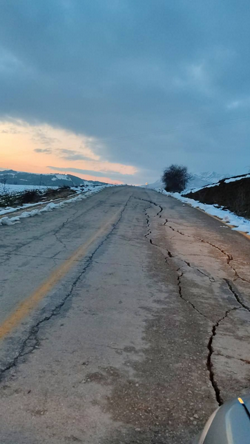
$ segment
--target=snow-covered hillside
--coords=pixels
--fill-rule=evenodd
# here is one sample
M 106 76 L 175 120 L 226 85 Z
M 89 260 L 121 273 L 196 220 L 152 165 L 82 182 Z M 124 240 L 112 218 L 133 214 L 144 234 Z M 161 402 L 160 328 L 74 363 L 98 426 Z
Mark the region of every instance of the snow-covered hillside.
M 210 184 L 215 183 L 222 179 L 226 177 L 229 177 L 230 175 L 215 173 L 217 172 L 205 172 L 201 173 L 191 173 L 191 177 L 190 182 L 189 180 L 186 190 L 183 192 L 187 192 L 193 189 L 197 189 Z M 164 186 L 161 180 L 159 180 L 151 184 L 146 185 L 147 188 L 154 189 L 159 189 L 164 188 Z
M 83 186 L 88 188 L 92 188 L 96 186 L 100 186 L 105 185 L 101 182 L 97 181 L 87 181 L 83 179 L 73 175 L 67 174 L 38 174 L 22 172 L 18 172 L 13 170 L 7 170 L 3 171 L 0 171 L 0 194 L 15 192 L 21 192 L 27 190 L 34 189 L 38 189 L 42 190 L 48 188 L 55 188 L 65 186 L 75 187 L 76 186 Z
M 146 188 L 153 189 L 157 189 L 162 188 L 164 187 L 162 182 L 163 181 L 159 180 L 155 182 L 150 184 L 145 185 Z
M 220 174 L 216 172 L 205 172 L 196 174 L 195 173 L 191 174 L 192 177 L 188 183 L 187 187 L 185 191 L 189 191 L 189 190 L 197 188 L 201 188 L 204 186 L 209 185 L 213 183 L 215 183 L 224 178 L 229 176 L 231 175 L 225 174 Z

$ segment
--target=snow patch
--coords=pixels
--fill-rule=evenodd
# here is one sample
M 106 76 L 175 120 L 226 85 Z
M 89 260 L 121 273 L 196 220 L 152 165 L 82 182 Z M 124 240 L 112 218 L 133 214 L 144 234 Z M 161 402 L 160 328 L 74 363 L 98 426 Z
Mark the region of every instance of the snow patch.
M 220 219 L 225 223 L 233 227 L 232 229 L 236 231 L 240 231 L 245 233 L 250 234 L 250 220 L 249 220 L 237 215 L 230 211 L 218 206 L 219 205 L 204 204 L 195 200 L 185 197 L 178 193 L 170 193 L 162 189 L 156 189 L 156 191 L 168 196 L 175 198 L 179 200 L 184 203 L 196 208 L 200 209 L 207 213 Z
M 248 178 L 250 178 L 250 174 L 248 174 L 248 175 L 236 177 L 231 178 L 224 181 L 224 183 L 227 183 L 236 182 L 236 181 Z
M 45 191 L 49 188 L 57 189 L 59 187 L 55 186 L 56 187 L 48 186 L 28 185 L 24 185 L 26 184 L 19 185 L 5 184 L 7 185 L 0 184 L 0 195 L 6 194 L 10 194 L 28 191 L 29 190 L 34 190 Z
M 114 185 L 103 185 L 94 187 L 83 194 L 83 193 L 79 194 L 75 197 L 63 201 L 58 203 L 51 202 L 47 204 L 44 208 L 40 209 L 36 209 L 29 211 L 24 211 L 19 215 L 15 217 L 9 217 L 7 216 L 0 219 L 0 226 L 6 226 L 13 225 L 17 223 L 20 223 L 21 219 L 32 217 L 43 214 L 45 212 L 49 212 L 57 208 L 61 208 L 68 204 L 86 199 L 88 197 L 101 191 L 105 188 L 109 187 Z M 6 213 L 0 212 L 0 215 L 5 214 L 9 212 L 13 212 L 25 207 L 18 208 L 10 208 L 3 210 Z M 43 202 L 34 204 L 32 205 L 41 205 L 45 203 Z
M 66 180 L 71 181 L 71 179 L 66 175 L 60 174 L 56 174 L 56 178 L 60 180 Z M 54 180 L 56 179 L 51 179 Z

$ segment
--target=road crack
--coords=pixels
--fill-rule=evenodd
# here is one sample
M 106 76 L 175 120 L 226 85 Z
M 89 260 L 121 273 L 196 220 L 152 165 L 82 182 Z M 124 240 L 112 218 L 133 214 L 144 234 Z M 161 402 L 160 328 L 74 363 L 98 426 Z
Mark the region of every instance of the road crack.
M 176 271 L 177 275 L 177 282 L 178 290 L 180 298 L 188 304 L 200 315 L 208 320 L 207 316 L 202 313 L 191 301 L 184 297 L 182 289 L 181 280 L 182 276 L 183 277 L 184 273 L 179 267 Z M 149 235 L 152 233 L 150 229 L 150 217 L 148 213 L 147 212 L 148 207 L 145 211 L 147 228 L 148 228 L 148 231 L 145 236 L 149 240 L 150 244 L 158 248 L 160 248 L 157 244 L 153 242 L 152 238 L 149 238 Z M 164 259 L 167 264 L 169 258 L 173 259 L 174 257 L 171 251 L 167 250 L 167 255 Z M 188 267 L 193 268 L 189 262 L 184 260 L 182 260 Z M 145 200 L 148 202 L 155 205 L 156 206 L 160 206 L 155 203 L 151 201 Z M 159 208 L 161 208 L 157 215 L 163 211 L 162 207 Z M 139 200 L 143 200 L 145 199 L 141 199 Z
M 70 221 L 72 220 L 72 216 L 71 216 L 67 218 L 65 222 L 62 223 L 60 227 L 56 229 L 53 233 L 56 239 L 63 247 L 63 248 L 67 250 L 67 246 L 66 245 L 63 241 L 58 235 L 58 234 L 69 222 Z M 76 212 L 75 213 L 76 215 Z
M 212 359 L 213 353 L 215 352 L 214 347 L 214 340 L 217 334 L 218 329 L 220 325 L 228 316 L 232 312 L 243 308 L 244 309 L 250 312 L 250 308 L 243 302 L 228 279 L 224 279 L 230 291 L 239 305 L 238 307 L 235 306 L 226 310 L 223 316 L 212 325 L 211 332 L 207 345 L 208 352 L 206 364 L 210 382 L 214 391 L 216 400 L 219 406 L 223 404 L 223 400 L 220 389 L 215 377 L 214 366 Z M 179 297 L 201 316 L 211 323 L 210 319 L 196 307 L 196 305 L 184 296 L 182 286 L 182 279 L 184 275 L 184 270 L 183 272 L 180 267 L 175 270 L 177 274 L 177 282 Z M 206 243 L 220 251 L 226 258 L 227 265 L 234 271 L 235 275 L 238 279 L 246 280 L 240 277 L 236 269 L 232 266 L 233 256 L 218 246 L 210 242 L 200 238 L 196 238 L 199 242 Z M 152 233 L 150 229 L 150 216 L 145 209 L 146 220 L 148 231 L 145 237 L 149 240 L 150 244 L 160 249 L 162 248 L 153 242 L 152 238 L 148 237 Z M 216 280 L 198 268 L 192 266 L 188 261 L 181 259 L 186 265 L 186 266 L 194 269 L 209 279 L 212 284 Z M 179 230 L 177 230 L 168 224 L 168 219 L 166 219 L 163 225 L 183 236 L 186 236 L 192 239 L 192 236 L 187 235 Z M 166 263 L 168 264 L 168 259 L 176 259 L 168 249 L 168 255 L 164 258 Z
M 156 216 L 162 217 L 161 216 L 162 211 L 163 213 L 163 207 L 159 204 L 155 203 L 155 202 L 148 199 L 144 199 L 142 198 L 136 197 L 137 200 L 139 200 L 147 202 L 151 204 L 160 208 L 161 209 L 157 212 Z
M 246 310 L 250 312 L 250 307 L 249 307 L 242 301 L 240 297 L 237 293 L 228 279 L 224 279 L 224 280 L 227 284 L 230 291 L 235 298 L 238 303 Z
M 176 229 L 170 225 L 168 225 L 168 219 L 166 219 L 163 225 L 171 229 L 172 231 L 177 233 L 183 236 L 185 236 L 189 238 L 196 239 L 202 243 L 203 243 L 207 244 L 221 252 L 226 258 L 226 263 L 231 269 L 234 272 L 235 278 L 247 283 L 250 283 L 250 280 L 243 278 L 238 272 L 236 268 L 232 265 L 232 261 L 234 260 L 233 255 L 228 253 L 222 248 L 202 238 L 197 237 L 193 237 L 177 229 Z
M 176 270 L 177 274 L 177 282 L 179 294 L 180 298 L 188 304 L 200 315 L 206 319 L 209 320 L 206 315 L 201 312 L 190 300 L 184 297 L 182 289 L 182 285 L 181 280 L 184 274 L 184 272 L 179 268 Z
M 26 338 L 23 342 L 16 357 L 2 369 L 0 371 L 0 383 L 8 371 L 17 366 L 20 359 L 32 353 L 35 349 L 39 348 L 40 342 L 38 336 L 39 330 L 42 325 L 58 315 L 69 299 L 72 298 L 74 290 L 80 280 L 92 263 L 95 256 L 98 251 L 111 236 L 121 220 L 124 212 L 132 196 L 131 194 L 123 208 L 119 217 L 109 232 L 92 253 L 88 258 L 83 269 L 82 270 L 73 282 L 69 291 L 61 301 L 49 314 L 38 321 L 30 330 Z
M 207 363 L 207 369 L 209 373 L 209 377 L 210 381 L 215 393 L 216 401 L 220 407 L 223 403 L 223 399 L 221 395 L 221 391 L 215 378 L 215 375 L 213 367 L 214 367 L 212 361 L 212 356 L 214 352 L 213 343 L 215 337 L 217 333 L 217 330 L 220 325 L 221 322 L 227 318 L 230 312 L 240 309 L 242 307 L 234 307 L 232 308 L 227 310 L 222 318 L 221 318 L 212 326 L 211 335 L 208 342 L 207 346 L 208 350 Z

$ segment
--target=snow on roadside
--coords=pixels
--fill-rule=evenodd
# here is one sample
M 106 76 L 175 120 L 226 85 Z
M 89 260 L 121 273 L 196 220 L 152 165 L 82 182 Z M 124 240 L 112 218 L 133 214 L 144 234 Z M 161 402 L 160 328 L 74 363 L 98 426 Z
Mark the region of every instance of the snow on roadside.
M 79 194 L 75 197 L 62 201 L 58 203 L 51 202 L 41 209 L 36 209 L 29 211 L 25 211 L 15 217 L 8 217 L 8 216 L 0 218 L 0 226 L 13 225 L 20 222 L 24 218 L 32 217 L 40 215 L 46 212 L 52 211 L 54 209 L 63 207 L 67 204 L 80 201 L 85 199 L 90 196 L 99 192 L 108 187 L 112 186 L 114 185 L 105 185 L 101 186 L 97 186 L 81 194 Z M 3 210 L 0 214 L 6 214 L 9 212 L 17 211 L 25 208 L 23 207 L 25 206 L 17 208 L 11 208 L 7 210 Z M 40 205 L 45 203 L 43 202 L 40 203 L 32 204 L 28 206 L 35 205 Z
M 49 188 L 56 189 L 59 187 L 50 186 L 30 185 L 20 185 L 8 184 L 6 185 L 0 184 L 0 196 L 6 194 L 21 193 L 26 191 L 33 190 L 45 191 Z
M 155 191 L 177 199 L 184 203 L 196 208 L 200 209 L 207 213 L 220 219 L 225 223 L 232 227 L 233 230 L 239 231 L 250 234 L 250 220 L 244 218 L 240 216 L 238 216 L 234 213 L 230 211 L 216 205 L 208 204 L 204 204 L 200 202 L 193 199 L 187 198 L 178 193 L 172 193 L 168 192 L 163 189 L 157 188 Z
M 225 180 L 224 183 L 229 183 L 238 181 L 243 179 L 250 178 L 250 174 L 247 175 L 235 177 L 230 178 Z
M 205 185 L 201 187 L 195 188 L 191 188 L 189 187 L 185 189 L 182 193 L 182 194 L 186 194 L 191 192 L 194 193 L 198 191 L 202 190 L 206 188 L 210 188 L 221 185 L 221 183 L 226 183 L 226 184 L 238 181 L 243 179 L 250 178 L 250 174 L 246 174 L 248 175 L 238 176 L 232 177 L 228 179 L 220 179 L 220 181 L 211 183 L 212 184 Z
M 212 188 L 216 186 L 218 186 L 221 184 L 218 182 L 216 183 L 208 184 L 208 185 L 197 188 L 194 188 L 190 189 L 186 188 L 181 194 L 194 193 L 198 191 L 202 190 L 206 188 Z
M 47 202 L 37 202 L 39 203 L 27 204 L 23 204 L 22 206 L 16 207 L 7 207 L 0 210 L 0 216 L 11 213 L 24 209 L 26 209 L 30 208 L 34 206 L 44 205 Z

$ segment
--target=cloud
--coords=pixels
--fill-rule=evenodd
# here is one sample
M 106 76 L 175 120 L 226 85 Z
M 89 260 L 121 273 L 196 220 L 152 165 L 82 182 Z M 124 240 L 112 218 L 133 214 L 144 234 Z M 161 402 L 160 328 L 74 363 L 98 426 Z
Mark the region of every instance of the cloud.
M 87 176 L 92 176 L 98 178 L 109 179 L 118 183 L 126 183 L 130 184 L 135 182 L 133 181 L 135 180 L 133 175 L 128 175 L 127 174 L 125 178 L 120 175 L 120 174 L 113 172 L 109 172 L 107 178 L 107 173 L 104 173 L 100 171 L 83 169 L 71 167 L 62 167 L 48 166 L 49 169 L 53 171 L 72 173 Z M 123 179 L 121 182 L 121 178 Z
M 45 133 L 42 129 L 38 128 L 37 128 L 33 130 L 33 133 L 32 140 L 37 143 L 42 144 L 49 146 L 50 146 L 58 142 L 58 139 L 54 137 L 52 137 Z
M 236 110 L 240 108 L 249 108 L 250 106 L 250 98 L 248 97 L 243 98 L 245 99 L 234 100 L 227 104 L 227 109 L 230 110 Z
M 95 148 L 100 146 L 100 142 L 95 138 L 77 134 L 47 125 L 32 125 L 20 120 L 15 122 L 12 118 L 11 128 L 8 121 L 0 121 L 0 134 L 2 134 L 0 141 L 5 148 L 1 152 L 1 161 L 8 168 L 14 168 L 14 163 L 17 170 L 27 170 L 27 164 L 30 171 L 46 172 L 48 155 L 53 165 L 59 163 L 61 168 L 68 168 L 68 163 L 70 160 L 71 168 L 87 171 L 93 171 L 99 174 L 102 173 L 105 180 L 109 180 L 109 175 L 116 178 L 114 180 L 121 182 L 124 176 L 129 177 L 134 183 L 134 175 L 138 172 L 137 168 L 132 165 L 111 162 L 101 158 L 102 157 L 94 152 Z M 44 147 L 36 147 L 40 140 L 44 140 Z M 34 142 L 34 134 L 40 136 Z
M 51 154 L 52 152 L 53 151 L 49 148 L 40 149 L 42 148 L 36 148 L 38 149 L 34 149 L 34 152 L 38 153 Z
M 57 151 L 60 157 L 66 160 L 74 161 L 79 160 L 91 160 L 93 159 L 93 155 L 91 155 L 91 153 L 88 155 L 81 154 L 79 151 L 76 151 L 68 149 L 59 149 Z M 99 159 L 99 156 L 96 157 Z
M 22 134 L 24 132 L 22 127 L 21 129 L 17 126 L 10 126 L 6 129 L 4 129 L 0 131 L 0 133 L 5 134 L 12 134 L 10 135 Z
M 70 154 L 62 156 L 65 160 L 69 160 L 73 161 L 80 160 L 89 160 L 89 157 L 83 155 L 79 153 L 73 153 L 71 154 Z
M 116 164 L 134 165 L 137 170 L 135 178 L 136 182 L 156 179 L 168 163 L 185 163 L 192 170 L 215 169 L 227 171 L 250 163 L 248 144 L 250 128 L 244 127 L 229 112 L 231 104 L 244 101 L 249 94 L 250 84 L 249 26 L 250 12 L 248 0 L 243 0 L 239 3 L 228 0 L 215 1 L 151 0 L 144 2 L 131 0 L 95 1 L 42 0 L 43 2 L 9 0 L 1 10 L 0 23 L 0 115 L 1 119 L 20 118 L 34 125 L 45 123 L 89 138 L 90 151 L 101 160 Z M 33 142 L 54 149 L 58 141 L 49 139 L 47 133 L 36 133 Z M 63 154 L 65 159 L 71 162 L 85 160 L 89 156 L 79 148 Z M 250 111 L 247 106 L 232 106 L 244 120 L 250 119 Z M 237 160 L 234 154 L 237 146 Z
M 102 172 L 87 170 L 76 168 L 68 167 L 70 168 L 63 168 L 59 167 L 49 166 L 48 168 L 52 169 L 50 170 L 69 172 L 69 171 L 75 173 L 81 174 L 92 175 L 98 177 L 106 177 L 106 174 L 102 173 Z
M 84 162 L 85 166 L 86 165 L 85 169 L 70 166 L 69 168 L 68 167 L 64 167 L 65 170 L 71 168 L 70 169 L 73 171 L 78 172 L 76 171 L 83 173 L 81 172 L 87 173 L 88 171 L 92 173 L 94 172 L 97 174 L 111 175 L 114 174 L 119 177 L 124 176 L 131 176 L 131 177 L 135 175 L 137 171 L 134 167 L 126 165 L 118 164 L 114 164 L 107 162 L 97 162 L 94 161 L 90 162 Z M 49 166 L 50 170 L 54 168 L 53 166 Z M 91 166 L 97 168 L 95 169 L 91 169 Z M 55 167 L 58 169 L 60 169 L 60 167 Z

